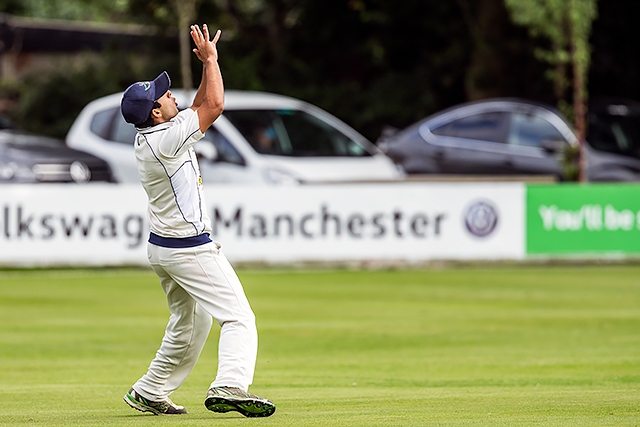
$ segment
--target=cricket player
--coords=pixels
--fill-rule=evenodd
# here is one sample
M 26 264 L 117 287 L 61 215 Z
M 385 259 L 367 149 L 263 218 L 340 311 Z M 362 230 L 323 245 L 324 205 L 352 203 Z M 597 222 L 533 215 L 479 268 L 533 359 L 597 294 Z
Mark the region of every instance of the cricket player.
M 186 409 L 173 403 L 169 397 L 186 379 L 197 362 L 211 328 L 213 318 L 221 325 L 217 374 L 208 391 L 204 406 L 214 412 L 237 411 L 248 417 L 266 417 L 275 413 L 275 405 L 270 401 L 248 393 L 248 389 L 253 379 L 257 353 L 257 332 L 254 315 L 237 275 L 221 251 L 221 245 L 210 239 L 211 227 L 204 198 L 202 179 L 193 146 L 222 113 L 224 100 L 223 82 L 218 63 L 217 43 L 220 36 L 219 29 L 211 41 L 207 24 L 201 28 L 195 24 L 190 29 L 195 45 L 194 53 L 203 64 L 202 80 L 191 107 L 179 112 L 177 104 L 171 93 L 169 76 L 165 71 L 152 81 L 134 83 L 122 94 L 121 111 L 126 121 L 135 125 L 138 131 L 134 143 L 140 180 L 148 196 L 148 212 L 150 224 L 148 258 L 166 294 L 170 316 L 162 343 L 147 371 L 124 396 L 125 402 L 137 410 L 157 414 L 186 414 Z

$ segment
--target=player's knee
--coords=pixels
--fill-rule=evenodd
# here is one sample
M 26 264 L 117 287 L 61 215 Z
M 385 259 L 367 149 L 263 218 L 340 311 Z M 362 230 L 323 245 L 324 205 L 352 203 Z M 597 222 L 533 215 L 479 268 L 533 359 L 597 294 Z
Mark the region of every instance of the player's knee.
M 213 320 L 211 315 L 204 310 L 199 305 L 195 312 L 195 316 L 194 321 L 195 324 L 199 330 L 206 330 L 208 334 L 208 332 L 211 328 L 213 324 Z
M 240 316 L 237 316 L 233 319 L 229 319 L 223 320 L 218 322 L 221 327 L 228 326 L 241 327 L 247 329 L 256 329 L 256 319 L 254 313 L 251 311 L 249 311 Z

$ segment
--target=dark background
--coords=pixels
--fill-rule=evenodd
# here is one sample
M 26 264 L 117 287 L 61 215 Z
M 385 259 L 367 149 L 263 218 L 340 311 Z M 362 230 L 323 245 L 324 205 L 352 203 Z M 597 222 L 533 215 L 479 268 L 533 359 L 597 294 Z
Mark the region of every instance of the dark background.
M 254 10 L 240 10 L 231 2 L 200 1 L 196 22 L 223 29 L 223 40 L 219 43 L 220 63 L 227 88 L 276 92 L 301 98 L 332 112 L 375 142 L 384 126 L 403 127 L 440 110 L 462 102 L 490 97 L 522 97 L 556 106 L 562 101 L 571 105 L 571 90 L 561 99 L 554 95 L 552 83 L 545 75 L 548 65 L 535 58 L 534 49 L 548 45 L 545 39 L 531 37 L 526 29 L 512 24 L 502 0 L 406 0 L 395 2 L 383 0 L 268 0 Z M 19 82 L 3 83 L 4 90 L 13 93 L 18 102 L 11 115 L 21 126 L 37 132 L 62 137 L 82 107 L 96 97 L 123 90 L 133 81 L 153 78 L 165 68 L 172 75 L 175 87 L 181 86 L 176 17 L 167 0 L 130 0 L 127 10 L 118 12 L 114 20 L 150 25 L 159 33 L 142 41 L 122 40 L 103 45 L 97 54 L 87 47 L 87 59 L 23 76 Z M 591 35 L 592 52 L 588 86 L 589 97 L 621 97 L 640 100 L 638 30 L 640 2 L 633 0 L 600 0 Z M 20 1 L 0 1 L 0 11 L 19 15 L 26 12 Z M 197 84 L 201 69 L 194 56 L 192 67 Z

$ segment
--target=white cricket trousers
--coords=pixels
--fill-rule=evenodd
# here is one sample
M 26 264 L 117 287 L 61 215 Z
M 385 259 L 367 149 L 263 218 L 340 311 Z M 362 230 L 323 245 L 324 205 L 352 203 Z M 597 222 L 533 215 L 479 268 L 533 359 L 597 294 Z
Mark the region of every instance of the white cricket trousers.
M 253 380 L 257 353 L 258 340 L 254 314 L 235 271 L 220 250 L 220 243 L 212 242 L 189 248 L 167 248 L 148 243 L 148 255 L 150 263 L 166 293 L 170 317 L 161 345 L 146 374 L 132 386 L 143 397 L 155 401 L 164 400 L 184 382 L 194 367 L 204 346 L 212 325 L 212 317 L 221 327 L 218 349 L 218 368 L 216 377 L 210 387 L 223 386 L 238 387 L 246 391 Z

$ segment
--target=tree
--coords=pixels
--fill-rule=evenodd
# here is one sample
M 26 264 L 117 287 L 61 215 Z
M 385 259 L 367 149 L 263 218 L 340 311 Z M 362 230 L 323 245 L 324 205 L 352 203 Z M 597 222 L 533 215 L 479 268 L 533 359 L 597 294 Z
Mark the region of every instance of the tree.
M 542 102 L 549 101 L 538 97 L 547 92 L 547 82 L 539 78 L 541 65 L 532 60 L 536 41 L 528 36 L 526 28 L 513 24 L 503 0 L 455 0 L 467 31 L 466 38 L 468 61 L 464 71 L 464 86 L 467 100 L 475 100 L 496 97 L 521 96 L 528 98 L 535 98 Z M 522 85 L 523 81 L 531 82 L 527 85 Z
M 117 1 L 111 0 L 4 0 L 0 2 L 0 10 L 7 13 L 33 17 L 38 18 L 59 19 L 93 21 L 102 22 L 116 22 L 125 18 L 128 6 L 127 0 L 121 0 Z
M 528 27 L 531 35 L 548 39 L 551 46 L 547 49 L 539 49 L 536 56 L 553 66 L 548 75 L 554 82 L 555 94 L 560 104 L 564 101 L 564 94 L 569 86 L 573 90 L 573 114 L 579 146 L 578 180 L 582 182 L 586 181 L 586 159 L 584 147 L 586 134 L 587 73 L 590 61 L 590 52 L 589 39 L 592 24 L 597 15 L 597 0 L 504 0 L 514 23 Z M 571 76 L 567 72 L 567 66 L 571 67 Z
M 190 31 L 190 26 L 195 22 L 197 5 L 201 0 L 172 0 L 171 4 L 176 12 L 178 19 L 178 25 L 180 49 L 180 64 L 182 80 L 182 86 L 185 90 L 189 90 L 193 89 L 193 80 L 191 66 L 192 55 Z

